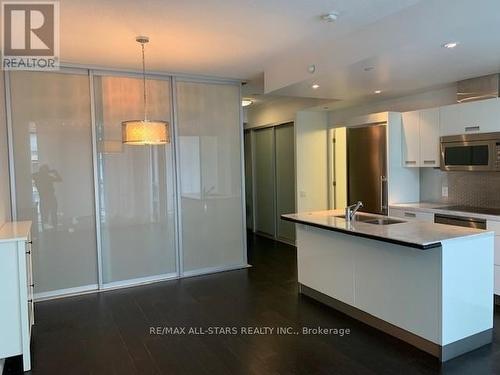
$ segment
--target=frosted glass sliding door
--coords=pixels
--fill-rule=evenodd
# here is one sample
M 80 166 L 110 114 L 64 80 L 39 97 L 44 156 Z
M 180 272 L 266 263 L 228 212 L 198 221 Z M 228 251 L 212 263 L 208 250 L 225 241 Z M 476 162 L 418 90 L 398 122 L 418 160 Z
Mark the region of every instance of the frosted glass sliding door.
M 63 289 L 81 288 L 90 289 L 97 287 L 97 258 L 95 224 L 90 105 L 90 92 L 88 75 L 36 72 L 10 72 L 13 145 L 15 180 L 15 203 L 17 220 L 33 220 L 33 249 L 35 293 L 48 293 Z
M 243 222 L 241 150 L 242 152 L 240 113 L 240 91 L 239 85 L 195 82 L 187 81 L 177 81 L 176 88 L 178 137 L 179 142 L 182 228 L 183 260 L 183 269 L 186 274 L 242 265 L 246 263 Z
M 121 121 L 143 118 L 143 96 L 142 79 L 138 78 L 111 76 L 95 76 L 94 83 L 98 154 L 98 178 L 100 213 L 102 271 L 104 284 L 122 283 L 129 280 L 161 278 L 175 273 L 176 269 L 174 184 L 172 144 L 156 146 L 143 146 L 123 145 L 121 141 Z M 170 81 L 148 79 L 147 84 L 149 118 L 171 122 L 171 96 Z

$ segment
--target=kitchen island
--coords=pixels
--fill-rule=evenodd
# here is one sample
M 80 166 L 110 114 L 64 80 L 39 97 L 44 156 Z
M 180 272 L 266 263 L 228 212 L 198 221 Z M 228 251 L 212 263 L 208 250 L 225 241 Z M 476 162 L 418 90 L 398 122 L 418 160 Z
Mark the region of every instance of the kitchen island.
M 489 343 L 492 339 L 493 315 L 493 275 L 494 237 L 493 232 L 417 221 L 408 222 L 377 215 L 356 214 L 353 221 L 346 221 L 341 210 L 282 215 L 282 219 L 297 223 L 298 279 L 301 293 L 320 301 L 353 317 L 401 339 L 445 361 Z

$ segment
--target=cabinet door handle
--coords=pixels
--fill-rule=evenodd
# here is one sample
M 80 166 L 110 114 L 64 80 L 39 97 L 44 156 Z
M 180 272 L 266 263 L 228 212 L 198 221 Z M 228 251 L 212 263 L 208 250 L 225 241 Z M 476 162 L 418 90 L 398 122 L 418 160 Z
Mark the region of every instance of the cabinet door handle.
M 465 130 L 466 132 L 471 131 L 478 131 L 480 130 L 480 126 L 469 126 L 465 127 Z
M 29 254 L 27 255 L 31 254 L 31 251 L 26 251 L 26 254 Z
M 410 160 L 412 161 L 408 161 L 408 160 L 404 162 L 407 164 L 416 164 L 416 161 Z
M 405 212 L 404 215 L 406 217 L 416 218 L 416 214 L 411 212 Z
M 424 164 L 434 164 L 437 162 L 434 160 L 424 160 Z
M 31 239 L 30 241 L 26 241 L 26 244 L 32 244 L 33 242 Z

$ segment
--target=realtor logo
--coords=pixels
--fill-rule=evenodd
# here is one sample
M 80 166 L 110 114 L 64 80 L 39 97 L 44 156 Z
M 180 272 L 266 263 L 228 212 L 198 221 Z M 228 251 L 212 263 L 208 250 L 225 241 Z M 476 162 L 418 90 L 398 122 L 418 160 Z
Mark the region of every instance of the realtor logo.
M 2 69 L 7 70 L 55 70 L 59 68 L 59 1 L 2 1 Z

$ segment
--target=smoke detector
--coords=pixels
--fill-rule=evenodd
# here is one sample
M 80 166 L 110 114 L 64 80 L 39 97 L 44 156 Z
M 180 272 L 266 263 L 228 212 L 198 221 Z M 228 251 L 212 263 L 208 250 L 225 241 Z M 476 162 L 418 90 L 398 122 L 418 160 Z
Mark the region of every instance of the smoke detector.
M 458 46 L 459 44 L 459 42 L 449 42 L 441 45 L 443 46 L 441 47 L 448 49 L 452 49 Z
M 335 22 L 338 18 L 339 14 L 336 12 L 329 12 L 329 13 L 322 15 L 321 18 L 323 21 L 330 22 Z

